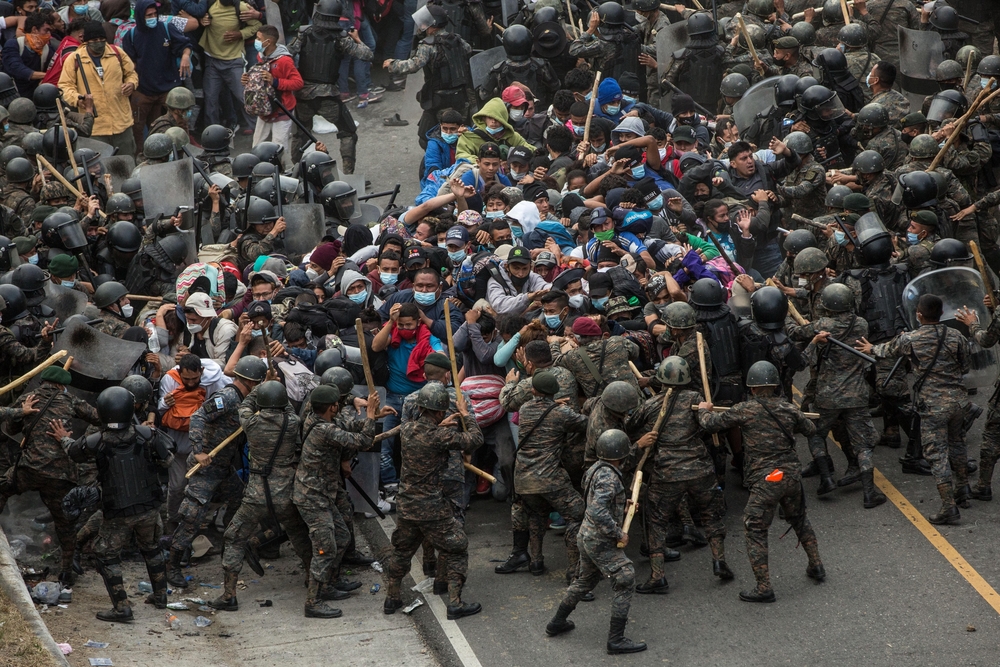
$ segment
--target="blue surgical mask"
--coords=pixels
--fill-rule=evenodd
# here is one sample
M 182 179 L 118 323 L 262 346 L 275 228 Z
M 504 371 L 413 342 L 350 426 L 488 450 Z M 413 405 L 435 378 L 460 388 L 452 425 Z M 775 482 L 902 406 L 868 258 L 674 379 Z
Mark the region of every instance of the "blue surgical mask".
M 262 41 L 258 39 L 254 39 L 254 48 L 259 52 L 263 52 L 264 48 Z
M 662 194 L 656 196 L 652 201 L 647 204 L 647 208 L 651 211 L 658 211 L 662 209 L 663 205 L 663 198 Z
M 149 28 L 153 28 L 157 27 L 158 19 L 154 17 L 155 18 L 149 18 L 145 19 L 145 25 Z
M 251 332 L 252 337 L 258 337 L 262 336 L 263 332 L 262 330 L 258 329 L 253 329 Z
M 381 272 L 379 274 L 380 281 L 385 285 L 393 285 L 397 283 L 398 279 L 398 274 Z
M 544 318 L 546 325 L 551 329 L 557 329 L 562 323 L 562 316 L 558 315 L 545 315 Z
M 39 257 L 37 253 L 29 257 L 28 261 L 30 264 L 37 265 L 39 261 Z
M 511 168 L 509 175 L 513 180 L 518 181 L 522 180 L 527 174 L 527 171 L 519 172 Z
M 496 128 L 486 127 L 486 130 L 490 135 L 495 136 L 502 133 L 506 128 L 502 125 Z
M 62 286 L 71 289 L 75 287 L 75 281 L 70 280 L 70 281 L 63 280 L 61 283 Z
M 358 304 L 363 304 L 366 300 L 368 294 L 367 289 L 361 292 L 349 295 L 347 296 L 353 303 Z
M 424 306 L 429 306 L 434 304 L 438 299 L 436 292 L 419 292 L 413 291 L 413 297 L 417 304 Z
M 592 305 L 597 309 L 603 311 L 606 304 L 609 298 L 605 296 L 606 297 L 594 298 L 591 299 Z
M 448 248 L 447 247 L 447 244 L 444 242 L 442 242 L 437 244 L 439 248 L 444 249 Z
M 510 225 L 510 229 L 513 237 L 516 238 L 521 238 L 523 235 L 523 230 L 520 226 L 514 225 Z
M 907 236 L 907 241 L 909 245 L 917 245 L 920 241 L 918 234 L 913 233 L 908 231 Z
M 83 15 L 87 13 L 88 7 L 86 4 L 81 6 L 74 6 L 73 8 L 74 12 L 78 15 Z
M 585 126 L 580 126 L 570 123 L 570 127 L 571 127 L 574 134 L 581 137 L 585 134 Z
M 484 217 L 489 220 L 490 219 L 496 219 L 504 217 L 505 214 L 504 211 L 491 211 L 485 213 Z
M 188 109 L 185 113 L 185 117 L 188 121 L 189 120 L 193 119 L 194 115 L 194 110 L 192 109 Z
M 459 250 L 448 253 L 451 260 L 456 263 L 461 262 L 466 258 L 467 254 L 464 249 L 463 250 Z
M 606 105 L 604 108 L 605 113 L 610 116 L 615 116 L 619 114 L 620 108 L 620 104 L 616 104 L 614 105 Z
M 459 135 L 457 134 L 441 133 L 442 138 L 447 144 L 452 145 L 456 144 L 459 137 Z
M 3 128 L 4 132 L 10 131 L 9 130 L 9 125 L 8 123 L 4 123 Z
M 623 94 L 622 100 L 625 104 L 630 105 L 635 104 L 637 100 L 633 97 L 629 96 Z
M 639 180 L 645 177 L 645 166 L 641 164 L 631 168 L 632 175 L 634 179 Z
M 834 236 L 836 243 L 841 246 L 847 246 L 848 242 L 846 235 L 843 231 L 835 231 Z

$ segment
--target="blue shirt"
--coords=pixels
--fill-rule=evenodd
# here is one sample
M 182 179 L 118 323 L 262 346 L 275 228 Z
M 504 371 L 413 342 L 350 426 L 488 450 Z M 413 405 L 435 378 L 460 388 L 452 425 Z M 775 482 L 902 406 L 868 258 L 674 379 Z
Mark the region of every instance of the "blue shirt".
M 621 248 L 628 252 L 638 254 L 647 250 L 643 242 L 633 234 L 626 232 L 616 232 L 613 241 Z M 596 237 L 589 240 L 587 246 L 587 253 L 589 261 L 596 264 L 598 254 L 602 246 Z
M 470 169 L 461 176 L 461 181 L 466 185 L 475 185 L 477 195 L 467 199 L 467 204 L 469 209 L 481 212 L 485 206 L 485 201 L 483 198 L 486 188 L 484 179 L 480 177 L 477 181 L 473 180 L 475 176 L 474 171 Z M 495 177 L 496 182 L 506 187 L 513 185 L 508 178 L 502 172 L 498 172 Z
M 386 385 L 386 390 L 390 393 L 405 395 L 418 391 L 426 382 L 414 382 L 408 379 L 406 375 L 409 359 L 418 341 L 412 341 L 403 341 L 398 348 L 391 346 L 387 347 L 389 375 Z M 439 339 L 432 335 L 429 342 L 436 352 L 444 352 L 444 347 Z

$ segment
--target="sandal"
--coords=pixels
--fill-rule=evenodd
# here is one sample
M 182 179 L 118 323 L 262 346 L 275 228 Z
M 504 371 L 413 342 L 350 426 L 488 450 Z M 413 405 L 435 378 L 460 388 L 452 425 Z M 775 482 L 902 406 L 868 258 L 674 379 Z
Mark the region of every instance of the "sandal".
M 392 116 L 383 118 L 383 123 L 385 126 L 396 127 L 400 127 L 409 125 L 409 121 L 401 118 L 398 112 Z

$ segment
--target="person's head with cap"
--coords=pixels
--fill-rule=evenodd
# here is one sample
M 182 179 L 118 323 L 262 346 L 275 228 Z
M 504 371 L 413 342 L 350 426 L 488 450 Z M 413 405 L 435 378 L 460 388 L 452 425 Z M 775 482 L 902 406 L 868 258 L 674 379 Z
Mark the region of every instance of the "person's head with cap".
M 107 35 L 101 22 L 95 21 L 89 21 L 83 26 L 82 43 L 87 49 L 88 54 L 95 58 L 99 58 L 103 56 L 106 47 Z M 154 10 L 154 17 L 156 11 L 157 3 L 152 3 L 148 6 Z M 143 22 L 145 17 L 142 18 L 136 17 L 137 22 Z
M 460 212 L 457 216 L 457 223 L 468 230 L 473 230 L 483 224 L 484 219 L 481 213 L 472 209 L 468 209 Z
M 529 164 L 534 154 L 530 148 L 523 146 L 517 146 L 511 148 L 508 152 L 507 159 L 509 176 L 515 182 L 519 182 L 530 173 Z
M 592 307 L 599 312 L 604 312 L 608 301 L 611 295 L 613 284 L 610 276 L 605 273 L 595 273 L 589 279 L 589 294 Z
M 910 211 L 910 218 L 907 230 L 907 242 L 911 245 L 916 245 L 926 238 L 936 235 L 939 222 L 937 216 L 933 211 L 927 210 Z
M 270 303 L 279 288 L 280 284 L 277 278 L 272 272 L 265 270 L 261 270 L 251 274 L 250 279 L 250 287 L 252 298 L 255 302 L 262 301 Z
M 506 267 L 508 272 L 515 281 L 525 281 L 531 273 L 531 269 L 532 261 L 530 251 L 523 247 L 519 246 L 513 248 L 507 256 L 506 261 Z
M 548 193 L 545 185 L 540 182 L 536 181 L 524 186 L 523 191 L 524 201 L 535 203 L 538 209 L 538 202 L 544 199 L 547 212 L 548 198 Z M 541 216 L 541 209 L 539 209 L 539 213 Z
M 663 208 L 664 202 L 662 193 L 654 179 L 651 177 L 647 177 L 635 183 L 634 188 L 641 193 L 643 201 L 647 208 L 655 214 Z
M 622 94 L 621 88 L 616 79 L 608 77 L 602 80 L 598 86 L 598 96 L 597 103 L 601 111 L 606 117 L 618 120 L 621 108 Z
M 56 284 L 60 284 L 64 287 L 71 288 L 75 286 L 76 282 L 76 276 L 79 269 L 79 261 L 75 256 L 67 254 L 59 254 L 49 260 L 48 268 L 52 282 Z
M 309 257 L 307 268 L 311 269 L 318 274 L 326 273 L 330 271 L 334 260 L 340 255 L 341 243 L 339 242 L 327 242 L 319 244 L 312 252 Z
M 795 37 L 791 35 L 784 35 L 773 42 L 773 57 L 774 61 L 781 64 L 785 67 L 790 67 L 798 63 L 800 45 L 799 40 Z
M 640 92 L 640 83 L 638 78 L 633 72 L 625 72 L 617 79 L 622 93 L 622 103 L 626 110 L 637 102 Z
M 605 311 L 608 319 L 615 320 L 626 320 L 631 319 L 634 308 L 629 303 L 629 299 L 624 296 L 616 296 L 609 299 Z
M 593 208 L 590 212 L 590 232 L 599 242 L 612 241 L 615 235 L 614 228 L 614 221 L 607 208 L 602 207 Z
M 404 269 L 408 272 L 412 273 L 419 269 L 427 267 L 428 261 L 428 255 L 422 246 L 410 246 L 405 250 L 404 263 Z
M 684 94 L 674 94 L 671 99 L 671 113 L 680 125 L 692 125 L 696 124 L 696 108 L 694 99 L 690 95 Z
M 580 344 L 585 345 L 603 336 L 603 331 L 596 321 L 590 317 L 586 316 L 582 316 L 575 319 L 572 326 L 572 332 Z
M 543 370 L 532 375 L 532 393 L 536 396 L 552 397 L 559 393 L 560 388 L 558 381 L 555 376 L 551 371 Z
M 451 363 L 449 357 L 442 353 L 434 352 L 425 357 L 423 368 L 425 377 L 428 382 L 435 381 L 447 385 L 450 383 Z
M 477 163 L 480 173 L 484 180 L 488 182 L 493 180 L 501 168 L 502 154 L 500 148 L 496 143 L 490 142 L 484 142 L 480 147 L 477 153 Z
M 566 293 L 568 297 L 570 308 L 580 311 L 586 304 L 587 295 L 583 288 L 583 280 L 585 273 L 584 269 L 580 268 L 571 268 L 563 271 L 552 281 L 553 290 L 560 290 Z
M 41 376 L 42 381 L 64 386 L 69 386 L 72 382 L 72 375 L 68 370 L 64 370 L 61 365 L 56 364 L 47 367 L 42 371 Z
M 625 176 L 631 180 L 641 180 L 645 175 L 645 167 L 643 163 L 643 156 L 642 152 L 637 146 L 631 145 L 625 145 L 618 150 L 615 154 L 614 159 L 616 163 L 620 162 L 631 172 Z
M 11 239 L 14 245 L 22 263 L 38 264 L 38 254 L 36 250 L 37 244 L 37 238 L 33 236 L 18 236 Z
M 183 304 L 183 313 L 188 331 L 199 338 L 204 336 L 209 329 L 212 319 L 216 317 L 217 313 L 209 295 L 202 292 L 197 292 L 189 295 Z
M 317 417 L 325 421 L 332 421 L 339 411 L 341 398 L 340 391 L 336 386 L 323 383 L 316 387 L 309 395 L 309 400 L 312 408 Z
M 695 150 L 697 143 L 697 139 L 693 128 L 686 125 L 678 125 L 671 136 L 671 142 L 675 150 L 680 153 L 686 153 Z
M 460 225 L 456 225 L 449 228 L 446 234 L 445 241 L 450 260 L 457 265 L 462 263 L 468 255 L 470 237 L 466 228 Z
M 557 266 L 557 260 L 555 255 L 551 252 L 546 250 L 541 252 L 535 258 L 533 271 L 541 276 L 545 282 L 551 283 L 554 276 L 554 272 Z
M 900 123 L 901 130 L 904 142 L 909 144 L 912 139 L 922 134 L 926 133 L 928 125 L 927 117 L 919 111 L 916 111 L 905 115 L 901 118 Z
M 527 111 L 529 106 L 529 101 L 523 89 L 519 86 L 511 85 L 506 88 L 502 91 L 501 98 L 508 110 L 508 116 L 510 123 L 516 126 L 525 120 Z

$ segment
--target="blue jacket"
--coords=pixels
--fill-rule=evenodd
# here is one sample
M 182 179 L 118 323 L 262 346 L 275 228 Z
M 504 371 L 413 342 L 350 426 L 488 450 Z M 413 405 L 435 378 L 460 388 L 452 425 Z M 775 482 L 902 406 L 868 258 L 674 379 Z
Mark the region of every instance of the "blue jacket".
M 45 61 L 43 64 L 41 56 L 30 49 L 26 41 L 22 52 L 18 40 L 14 38 L 7 41 L 4 45 L 0 54 L 2 61 L 2 70 L 13 78 L 20 96 L 30 98 L 42 79 L 31 80 L 32 73 L 46 71 L 58 48 L 58 42 L 50 39 Z
M 456 162 L 456 156 L 455 149 L 458 144 L 449 144 L 441 138 L 440 125 L 436 125 L 426 133 L 427 143 L 424 159 L 424 170 L 421 176 L 421 186 L 425 186 L 428 178 L 432 172 L 450 167 Z
M 168 22 L 158 21 L 157 26 L 153 28 L 147 27 L 142 19 L 147 8 L 155 4 L 155 0 L 138 0 L 135 6 L 135 16 L 139 18 L 135 26 L 124 35 L 122 42 L 123 49 L 133 61 L 139 78 L 138 91 L 145 95 L 154 96 L 166 93 L 182 84 L 179 74 L 179 61 L 185 49 L 191 49 L 193 45 L 184 34 Z
M 183 11 L 198 19 L 202 18 L 207 13 L 210 0 L 172 0 L 171 5 L 172 9 L 172 13 L 176 15 Z
M 577 246 L 572 236 L 568 230 L 559 222 L 547 220 L 540 222 L 535 229 L 522 237 L 522 245 L 529 250 L 543 248 L 547 237 L 552 237 L 563 252 L 568 252 Z

